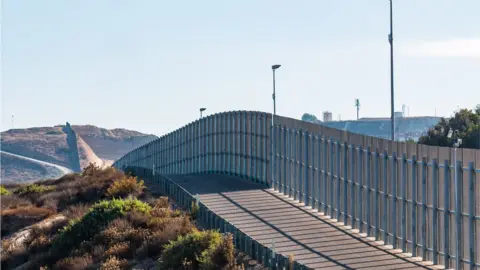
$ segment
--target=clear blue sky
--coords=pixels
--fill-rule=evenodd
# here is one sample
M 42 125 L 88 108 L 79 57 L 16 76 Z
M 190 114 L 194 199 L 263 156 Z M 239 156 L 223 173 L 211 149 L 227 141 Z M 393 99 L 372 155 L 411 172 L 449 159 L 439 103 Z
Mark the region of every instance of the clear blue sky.
M 160 135 L 196 119 L 199 107 L 207 107 L 207 113 L 235 110 L 272 111 L 271 91 L 272 87 L 271 64 L 283 64 L 277 73 L 277 108 L 279 114 L 299 119 L 305 111 L 320 116 L 323 110 L 333 111 L 334 118 L 351 119 L 355 117 L 354 98 L 361 100 L 361 116 L 390 116 L 389 51 L 389 13 L 388 0 L 260 0 L 227 1 L 223 0 L 190 1 L 144 0 L 140 1 L 102 0 L 4 0 L 2 10 L 2 131 L 11 128 L 11 114 L 15 114 L 15 127 L 50 126 L 68 121 L 73 124 L 91 124 L 109 128 L 122 127 Z M 457 106 L 471 108 L 480 101 L 480 0 L 394 0 L 396 96 L 396 110 L 401 110 L 402 104 L 409 106 L 411 115 L 436 115 L 449 116 Z

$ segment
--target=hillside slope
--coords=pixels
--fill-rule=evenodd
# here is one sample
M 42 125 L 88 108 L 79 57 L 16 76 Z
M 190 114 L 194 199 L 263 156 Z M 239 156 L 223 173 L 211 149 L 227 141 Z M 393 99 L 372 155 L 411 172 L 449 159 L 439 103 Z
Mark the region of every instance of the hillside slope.
M 72 126 L 68 123 L 53 127 L 41 127 L 9 130 L 1 133 L 1 150 L 24 157 L 65 167 L 75 172 L 80 171 L 91 163 L 102 167 L 111 165 L 113 161 L 119 158 L 129 151 L 156 138 L 154 135 L 147 135 L 139 132 L 122 129 L 116 129 L 110 130 L 89 125 L 83 126 Z M 1 181 L 31 181 L 49 178 L 58 177 L 60 172 L 54 168 L 49 167 L 23 159 L 2 156 Z
M 36 160 L 1 151 L 0 152 L 0 160 L 2 168 L 1 172 L 1 176 L 2 181 L 15 182 L 31 182 L 43 178 L 56 178 L 61 176 L 71 171 L 67 168 Z
M 127 175 L 110 167 L 105 169 L 89 166 L 81 173 L 67 175 L 61 178 L 28 185 L 14 185 L 0 186 L 2 197 L 0 204 L 1 230 L 1 269 L 74 269 L 79 270 L 98 269 L 183 269 L 185 265 L 193 265 L 187 269 L 238 269 L 235 260 L 235 249 L 232 235 L 223 235 L 216 230 L 200 230 L 196 219 L 198 210 L 186 211 L 179 209 L 175 202 L 156 190 L 151 189 L 136 177 Z
M 52 163 L 71 168 L 69 157 L 69 150 L 67 142 L 67 136 L 60 127 L 38 127 L 40 128 L 17 129 L 9 130 L 1 133 L 1 149 L 7 152 L 35 159 Z
M 97 156 L 104 160 L 108 160 L 113 161 L 124 155 L 135 148 L 149 142 L 157 137 L 153 135 L 148 135 L 135 131 L 123 129 L 114 129 L 110 130 L 89 125 L 78 126 L 73 124 L 72 129 L 90 146 Z

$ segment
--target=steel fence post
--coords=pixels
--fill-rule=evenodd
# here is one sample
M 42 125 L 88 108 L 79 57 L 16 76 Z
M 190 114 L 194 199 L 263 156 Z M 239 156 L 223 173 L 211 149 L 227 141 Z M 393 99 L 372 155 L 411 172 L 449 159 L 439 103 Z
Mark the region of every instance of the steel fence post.
M 388 170 L 387 172 L 388 152 L 384 150 L 383 157 L 383 172 L 382 170 L 383 178 L 383 218 L 382 216 L 383 224 L 383 240 L 385 245 L 389 244 L 388 237 L 389 237 L 388 232 L 388 218 L 387 220 L 388 214 Z
M 462 256 L 461 258 L 463 241 L 462 240 L 462 208 L 463 178 L 463 174 L 462 161 L 458 160 L 455 165 L 457 169 L 455 172 L 457 176 L 457 184 L 455 188 L 455 192 L 456 196 L 455 201 L 455 214 L 456 226 L 455 231 L 456 239 L 456 243 L 455 247 L 456 251 L 455 256 L 456 254 L 456 269 L 461 269 L 462 263 Z
M 476 203 L 475 184 L 475 168 L 473 162 L 468 162 L 468 177 L 469 193 L 468 197 L 469 205 L 469 247 L 470 269 L 476 269 L 475 263 L 476 265 L 476 249 L 475 228 L 475 224 L 476 206 L 475 201 Z
M 438 264 L 438 169 L 437 160 L 433 158 L 432 163 L 432 167 L 433 189 L 433 197 L 432 202 L 433 206 L 432 219 L 432 237 L 433 235 L 432 242 L 432 256 L 433 264 L 436 265 Z
M 359 232 L 362 233 L 363 231 L 363 189 L 364 191 L 363 182 L 363 178 L 362 169 L 363 163 L 362 159 L 363 155 L 363 149 L 361 145 L 359 145 L 358 153 L 357 160 L 358 158 L 357 167 L 357 177 L 359 186 L 358 193 L 358 206 Z
M 392 195 L 392 204 L 391 208 L 392 216 L 392 244 L 394 248 L 397 248 L 397 156 L 396 151 L 392 153 L 391 167 L 391 171 Z
M 401 248 L 403 253 L 407 253 L 407 198 L 407 179 L 406 181 L 407 175 L 407 158 L 405 154 L 403 154 L 402 157 L 402 163 L 401 168 L 402 172 L 401 195 L 402 213 L 401 228 L 402 242 L 402 246 Z
M 344 214 L 343 212 L 344 220 L 344 224 L 347 225 L 348 219 L 348 165 L 348 152 L 349 146 L 345 141 L 343 149 L 343 169 L 344 179 L 343 186 L 344 184 L 343 193 L 343 202 Z
M 350 196 L 351 204 L 350 202 L 351 218 L 351 225 L 352 229 L 354 229 L 356 224 L 355 207 L 355 196 L 356 192 L 355 191 L 356 187 L 355 176 L 355 157 L 356 147 L 353 143 L 351 146 L 350 157 L 350 167 L 349 165 L 351 172 L 350 171 L 351 183 L 351 192 Z
M 417 169 L 417 160 L 415 155 L 413 155 L 412 158 L 412 230 L 411 228 L 412 234 L 412 255 L 413 257 L 417 257 L 417 227 L 416 229 L 417 221 Z
M 366 219 L 367 227 L 366 231 L 367 235 L 371 235 L 371 165 L 370 167 L 371 161 L 370 163 L 371 155 L 371 148 L 367 146 L 366 159 L 366 186 L 367 190 L 366 195 Z
M 422 210 L 422 232 L 421 230 L 422 236 L 422 257 L 425 261 L 427 254 L 427 223 L 426 225 L 427 217 L 427 164 L 428 166 L 427 162 L 426 157 L 422 158 Z
M 333 139 L 331 136 L 329 140 L 330 149 L 329 162 L 330 183 L 330 217 L 333 218 L 334 216 L 334 208 L 335 210 L 334 204 L 335 200 L 334 199 L 334 188 L 335 184 L 334 165 L 334 154 L 335 156 Z
M 304 198 L 305 206 L 309 206 L 309 159 L 309 150 L 308 152 L 309 146 L 310 136 L 307 130 L 305 133 L 305 158 L 304 165 L 305 169 L 304 184 Z

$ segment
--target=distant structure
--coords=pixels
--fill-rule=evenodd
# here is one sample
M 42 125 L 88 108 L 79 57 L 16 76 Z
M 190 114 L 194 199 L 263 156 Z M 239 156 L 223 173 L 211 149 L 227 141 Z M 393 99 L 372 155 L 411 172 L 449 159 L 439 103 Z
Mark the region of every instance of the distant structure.
M 357 109 L 357 121 L 359 118 L 360 102 L 358 98 L 356 99 L 355 100 L 355 106 Z
M 324 111 L 323 114 L 323 121 L 326 122 L 331 122 L 332 120 L 332 113 L 328 111 Z
M 360 118 L 357 120 L 349 120 L 331 121 L 331 112 L 325 111 L 323 117 L 325 122 L 319 122 L 309 121 L 309 119 L 303 120 L 322 125 L 355 133 L 382 138 L 389 139 L 391 135 L 390 132 L 390 118 L 388 117 L 383 118 L 379 117 L 369 118 Z M 396 120 L 395 134 L 397 141 L 415 140 L 416 141 L 422 136 L 426 134 L 429 129 L 434 126 L 440 121 L 441 117 L 428 116 L 406 117 L 402 111 L 393 113 Z
M 78 144 L 76 132 L 72 129 L 70 123 L 68 122 L 67 121 L 65 127 L 62 128 L 62 131 L 67 135 L 66 137 L 68 149 L 68 153 L 71 166 L 69 168 L 75 172 L 81 172 L 81 169 L 79 157 Z

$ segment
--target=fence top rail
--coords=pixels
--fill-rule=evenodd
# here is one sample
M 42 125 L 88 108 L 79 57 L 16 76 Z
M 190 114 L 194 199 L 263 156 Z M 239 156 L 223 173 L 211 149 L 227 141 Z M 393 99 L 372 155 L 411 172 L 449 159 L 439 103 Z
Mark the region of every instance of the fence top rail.
M 334 143 L 343 144 L 347 143 L 350 147 L 354 147 L 363 151 L 369 151 L 368 148 L 378 150 L 382 156 L 386 151 L 386 155 L 391 156 L 395 153 L 401 154 L 405 154 L 408 158 L 414 155 L 418 157 L 426 157 L 430 160 L 453 160 L 454 151 L 452 147 L 444 147 L 424 145 L 408 142 L 399 142 L 351 132 L 304 121 L 287 117 L 275 115 L 275 125 L 285 131 L 296 132 L 308 132 L 308 136 L 313 136 L 320 140 L 334 141 Z M 196 120 L 145 144 L 136 148 L 115 161 L 114 164 L 125 158 L 132 153 L 137 153 L 145 150 L 156 143 L 162 142 L 163 143 L 178 131 L 190 127 L 195 127 L 201 122 L 215 123 L 215 127 L 228 123 L 229 116 L 234 119 L 243 119 L 241 116 L 248 120 L 257 119 L 265 119 L 264 124 L 271 127 L 271 122 L 272 114 L 267 112 L 253 111 L 243 111 L 231 111 L 212 114 Z M 463 161 L 463 165 L 473 161 L 478 167 L 480 163 L 480 150 L 474 149 L 459 148 L 456 150 L 457 160 Z M 231 132 L 232 128 L 223 130 L 225 132 Z M 240 125 L 234 125 L 236 130 L 237 127 L 244 128 Z M 268 139 L 271 135 L 267 132 Z M 218 121 L 210 121 L 212 118 Z M 480 168 L 476 168 L 476 173 Z

